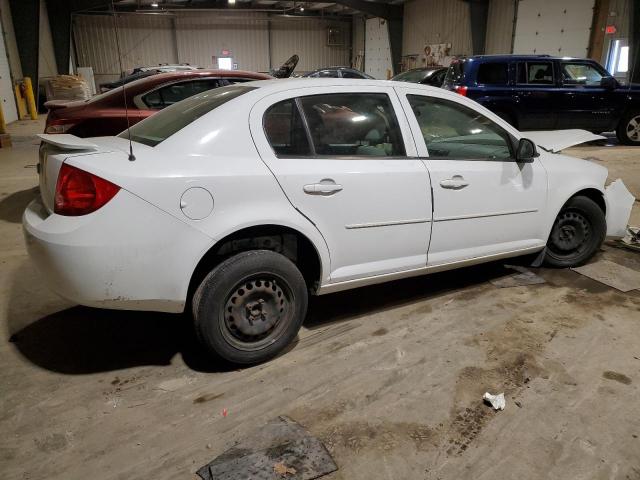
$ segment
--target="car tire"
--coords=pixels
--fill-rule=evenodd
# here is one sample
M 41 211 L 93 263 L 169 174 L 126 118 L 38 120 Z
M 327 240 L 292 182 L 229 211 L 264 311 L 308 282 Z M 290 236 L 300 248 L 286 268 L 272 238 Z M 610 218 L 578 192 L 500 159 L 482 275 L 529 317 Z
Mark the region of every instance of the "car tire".
M 306 315 L 308 299 L 307 287 L 302 275 L 294 263 L 281 254 L 266 250 L 255 250 L 236 254 L 217 265 L 204 279 L 194 293 L 192 302 L 195 330 L 202 344 L 212 354 L 234 364 L 249 365 L 263 362 L 274 357 L 295 339 Z
M 547 244 L 545 262 L 548 266 L 563 268 L 579 266 L 583 264 L 591 258 L 601 246 L 606 234 L 606 221 L 604 212 L 593 200 L 584 196 L 575 196 L 570 199 L 560 211 L 553 225 Z
M 633 145 L 640 146 L 640 111 L 632 111 L 623 116 L 620 121 L 616 130 L 616 134 L 619 142 L 624 145 Z

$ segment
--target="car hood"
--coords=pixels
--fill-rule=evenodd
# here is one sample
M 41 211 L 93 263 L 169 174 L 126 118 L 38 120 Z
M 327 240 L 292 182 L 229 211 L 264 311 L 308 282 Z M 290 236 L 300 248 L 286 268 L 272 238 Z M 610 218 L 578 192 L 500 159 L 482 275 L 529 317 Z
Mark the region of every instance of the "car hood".
M 523 136 L 530 139 L 539 146 L 548 151 L 555 153 L 570 147 L 591 141 L 605 139 L 606 137 L 594 134 L 585 130 L 573 129 L 568 130 L 540 131 L 533 131 L 523 132 Z

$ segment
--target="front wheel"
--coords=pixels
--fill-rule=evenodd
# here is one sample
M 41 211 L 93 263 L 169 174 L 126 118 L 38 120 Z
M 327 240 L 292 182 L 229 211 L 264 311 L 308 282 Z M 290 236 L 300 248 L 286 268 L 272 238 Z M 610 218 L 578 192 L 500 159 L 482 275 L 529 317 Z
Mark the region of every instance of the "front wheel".
M 306 315 L 308 296 L 304 278 L 294 263 L 282 255 L 268 250 L 256 250 L 241 253 L 229 258 L 214 268 L 204 279 L 194 294 L 193 301 L 194 322 L 198 337 L 209 352 L 232 363 L 249 365 L 263 362 L 275 356 L 294 340 Z
M 582 265 L 594 255 L 604 240 L 606 233 L 606 221 L 604 213 L 600 207 L 591 199 L 583 196 L 577 196 L 570 199 L 562 208 L 555 221 L 547 243 L 545 263 L 551 266 L 564 268 Z
M 620 143 L 626 145 L 633 145 L 640 146 L 640 111 L 635 111 L 627 114 L 621 119 L 616 130 L 617 137 Z

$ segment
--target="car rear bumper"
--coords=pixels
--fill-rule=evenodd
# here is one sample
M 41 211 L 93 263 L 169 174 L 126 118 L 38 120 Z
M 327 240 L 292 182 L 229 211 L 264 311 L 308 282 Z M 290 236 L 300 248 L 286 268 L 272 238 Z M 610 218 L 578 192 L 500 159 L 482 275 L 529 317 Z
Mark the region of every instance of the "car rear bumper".
M 49 213 L 38 198 L 29 205 L 23 214 L 23 227 L 28 253 L 50 288 L 63 297 L 83 305 L 102 308 L 180 312 L 184 309 L 190 279 L 196 263 L 212 242 L 209 237 L 126 191 L 122 190 L 107 205 L 93 214 L 77 217 L 67 217 Z

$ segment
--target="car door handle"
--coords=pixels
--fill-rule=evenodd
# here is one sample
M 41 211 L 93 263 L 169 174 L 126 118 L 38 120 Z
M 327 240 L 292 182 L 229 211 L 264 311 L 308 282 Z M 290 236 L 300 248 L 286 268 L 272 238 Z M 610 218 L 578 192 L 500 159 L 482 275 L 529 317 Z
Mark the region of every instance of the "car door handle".
M 453 178 L 442 180 L 440 184 L 442 188 L 450 189 L 454 189 L 456 190 L 461 189 L 469 185 L 469 182 L 465 181 L 463 177 L 458 175 L 451 177 Z
M 333 183 L 316 183 L 314 184 L 310 184 L 304 185 L 303 190 L 304 192 L 309 194 L 324 195 L 330 195 L 338 192 L 342 190 L 343 186 L 339 184 Z

